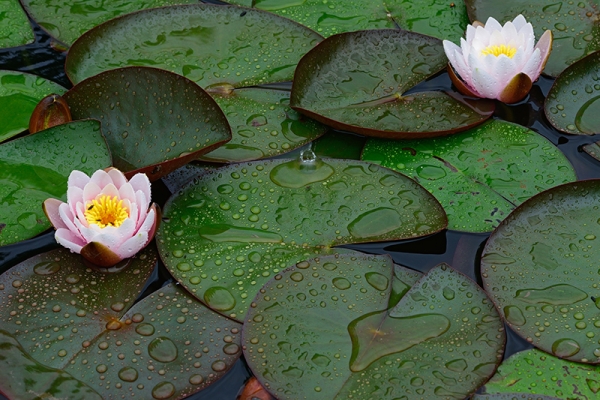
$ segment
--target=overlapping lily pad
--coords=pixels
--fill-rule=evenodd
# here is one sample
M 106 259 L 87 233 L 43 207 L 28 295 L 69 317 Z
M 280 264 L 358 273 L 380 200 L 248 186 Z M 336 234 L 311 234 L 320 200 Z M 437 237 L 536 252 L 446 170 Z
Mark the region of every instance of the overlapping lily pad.
M 33 42 L 34 36 L 29 21 L 18 0 L 0 0 L 0 48 L 14 47 L 24 45 Z
M 223 375 L 241 354 L 239 339 L 240 325 L 209 310 L 180 288 L 170 284 L 132 306 L 157 262 L 156 249 L 151 246 L 144 249 L 121 273 L 109 274 L 93 271 L 82 265 L 82 258 L 63 248 L 33 257 L 0 276 L 0 316 L 3 322 L 1 340 L 11 346 L 2 346 L 0 360 L 13 368 L 12 379 L 0 379 L 0 392 L 15 393 L 15 398 L 24 398 L 32 388 L 43 390 L 38 396 L 44 398 L 53 395 L 58 398 L 77 384 L 82 395 L 92 390 L 104 398 L 115 398 L 124 393 L 133 393 L 142 398 L 180 398 L 204 388 Z M 87 383 L 88 389 L 72 379 Z
M 425 1 L 421 0 L 411 1 L 394 0 L 386 1 L 362 0 L 314 0 L 292 1 L 270 0 L 228 0 L 229 3 L 252 7 L 274 13 L 298 22 L 318 32 L 325 37 L 338 33 L 368 29 L 374 29 L 395 28 L 396 23 L 403 29 L 457 42 L 463 35 L 469 21 L 464 3 L 460 1 L 454 3 L 441 0 Z
M 529 0 L 525 2 L 520 0 L 495 1 L 481 0 L 464 0 L 467 8 L 471 21 L 477 20 L 484 23 L 491 16 L 503 24 L 521 14 L 532 24 L 536 38 L 540 38 L 544 31 L 551 30 L 553 34 L 552 52 L 543 73 L 556 77 L 567 67 L 576 61 L 593 52 L 600 49 L 600 38 L 597 33 L 600 26 L 598 16 L 598 4 L 597 0 L 566 1 L 550 2 L 543 0 Z
M 111 70 L 85 80 L 66 93 L 64 98 L 70 106 L 73 119 L 94 118 L 101 121 L 104 133 L 113 157 L 113 165 L 130 176 L 137 172 L 145 172 L 152 181 L 228 141 L 231 137 L 230 127 L 220 108 L 208 94 L 193 82 L 176 74 L 159 69 L 143 67 L 130 67 Z
M 345 399 L 349 398 L 408 399 L 464 398 L 491 376 L 501 360 L 505 338 L 502 323 L 492 303 L 476 284 L 446 265 L 439 265 L 419 280 L 414 272 L 398 267 L 393 272 L 391 259 L 379 256 L 336 255 L 302 262 L 281 272 L 265 285 L 255 299 L 244 324 L 243 340 L 244 354 L 252 370 L 265 387 L 279 399 Z
M 362 156 L 363 160 L 380 164 L 406 174 L 428 189 L 443 205 L 449 219 L 449 229 L 473 232 L 488 232 L 497 226 L 516 206 L 541 191 L 563 183 L 574 181 L 576 177 L 573 168 L 564 155 L 545 138 L 522 126 L 498 120 L 493 120 L 469 131 L 447 137 L 407 141 L 398 141 L 370 139 L 365 146 Z
M 559 359 L 535 349 L 531 349 L 514 354 L 502 363 L 496 373 L 484 388 L 484 393 L 489 394 L 521 395 L 526 394 L 535 394 L 532 399 L 595 399 L 600 391 L 599 367 Z M 490 399 L 502 398 L 491 395 Z M 481 396 L 476 399 L 486 399 L 487 397 Z
M 485 289 L 501 311 L 508 324 L 520 335 L 535 346 L 564 359 L 589 363 L 600 363 L 600 353 L 597 334 L 600 326 L 600 311 L 598 297 L 598 252 L 600 248 L 596 243 L 600 237 L 600 220 L 597 215 L 600 202 L 600 180 L 591 180 L 566 184 L 546 191 L 535 196 L 518 207 L 491 235 L 483 251 L 481 269 Z
M 89 120 L 74 122 L 59 126 L 0 145 L 0 204 L 0 246 L 31 238 L 49 228 L 50 224 L 42 209 L 42 202 L 50 197 L 66 200 L 67 180 L 72 170 L 76 169 L 91 174 L 98 169 L 106 168 L 111 165 L 110 154 L 100 130 L 100 123 Z
M 266 12 L 239 7 L 200 4 L 184 6 L 176 6 L 142 11 L 114 19 L 86 33 L 70 49 L 66 64 L 68 77 L 75 83 L 105 70 L 131 65 L 143 65 L 165 69 L 187 77 L 218 97 L 219 104 L 223 105 L 233 130 L 233 139 L 226 148 L 220 150 L 212 157 L 221 161 L 239 161 L 285 153 L 318 137 L 325 131 L 323 127 L 311 121 L 298 120 L 296 116 L 286 112 L 288 96 L 250 86 L 291 80 L 298 60 L 323 38 L 311 30 L 284 18 Z M 268 122 L 262 129 L 248 129 L 247 123 L 263 124 L 263 118 L 253 121 L 258 115 L 266 118 Z M 273 139 L 274 131 L 282 140 Z M 249 140 L 250 133 L 256 135 Z
M 330 253 L 334 245 L 418 237 L 438 232 L 446 227 L 446 217 L 438 202 L 424 189 L 405 176 L 372 164 L 357 161 L 316 159 L 311 151 L 298 160 L 282 160 L 248 163 L 222 168 L 200 175 L 176 193 L 165 205 L 163 222 L 157 233 L 160 254 L 168 269 L 189 291 L 212 308 L 232 318 L 243 319 L 252 299 L 263 283 L 288 265 L 321 254 Z
M 119 1 L 59 0 L 21 0 L 23 6 L 36 22 L 52 36 L 66 44 L 70 45 L 86 31 L 112 18 L 139 10 L 176 4 L 195 4 L 199 0 L 140 0 L 123 2 Z
M 0 125 L 0 142 L 8 139 L 28 129 L 30 117 L 38 102 L 48 95 L 54 93 L 59 95 L 64 93 L 66 89 L 55 83 L 35 75 L 20 72 L 10 71 L 0 71 L 0 120 L 3 122 Z
M 494 109 L 494 103 L 488 100 L 465 100 L 458 95 L 439 92 L 422 92 L 406 94 L 407 90 L 444 68 L 447 62 L 440 40 L 411 32 L 395 30 L 376 30 L 347 33 L 330 37 L 310 51 L 300 62 L 295 74 L 291 102 L 293 108 L 335 128 L 365 135 L 389 138 L 418 138 L 445 135 L 467 129 L 483 122 L 490 117 Z

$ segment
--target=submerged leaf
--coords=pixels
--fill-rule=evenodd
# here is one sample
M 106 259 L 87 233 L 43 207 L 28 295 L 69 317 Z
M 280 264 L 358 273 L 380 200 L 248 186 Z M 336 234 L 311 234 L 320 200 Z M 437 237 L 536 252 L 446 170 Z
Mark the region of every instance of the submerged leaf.
M 70 110 L 68 105 L 62 97 L 56 94 L 52 94 L 42 99 L 34 109 L 29 122 L 29 132 L 32 134 L 40 131 L 46 129 L 72 121 Z

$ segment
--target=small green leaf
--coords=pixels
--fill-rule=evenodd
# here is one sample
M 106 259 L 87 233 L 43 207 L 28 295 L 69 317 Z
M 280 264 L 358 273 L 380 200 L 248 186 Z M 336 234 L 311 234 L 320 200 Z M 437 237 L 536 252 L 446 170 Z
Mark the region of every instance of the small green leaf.
M 471 130 L 446 137 L 406 141 L 397 141 L 370 139 L 365 146 L 362 156 L 363 160 L 380 164 L 406 174 L 428 189 L 442 204 L 448 216 L 450 229 L 472 232 L 488 232 L 497 226 L 516 206 L 541 191 L 576 179 L 573 168 L 564 155 L 546 139 L 534 132 L 521 126 L 498 120 L 493 120 Z
M 25 45 L 34 41 L 34 35 L 27 16 L 23 10 L 19 1 L 15 0 L 0 0 L 0 48 L 15 47 Z
M 67 180 L 72 170 L 77 169 L 90 175 L 98 169 L 106 168 L 111 165 L 110 154 L 100 130 L 100 124 L 96 121 L 89 120 L 68 123 L 8 142 L 0 145 L 0 201 L 3 205 L 0 209 L 0 246 L 31 238 L 51 227 L 42 209 L 42 202 L 51 197 L 66 200 Z
M 335 128 L 370 136 L 389 138 L 417 138 L 444 135 L 467 129 L 481 123 L 491 116 L 495 106 L 490 100 L 467 101 L 458 95 L 435 92 L 405 93 L 412 87 L 441 70 L 448 64 L 440 40 L 411 32 L 395 30 L 378 30 L 348 33 L 332 36 L 321 43 L 302 58 L 296 71 L 291 99 L 292 108 Z
M 165 205 L 163 221 L 157 233 L 161 257 L 169 270 L 189 291 L 212 308 L 232 318 L 243 319 L 252 299 L 263 283 L 287 265 L 320 254 L 331 253 L 334 245 L 418 237 L 434 233 L 446 228 L 446 219 L 441 207 L 427 191 L 406 177 L 378 166 L 358 161 L 307 158 L 302 160 L 281 160 L 247 163 L 217 169 L 196 177 L 176 193 Z
M 600 325 L 600 305 L 598 289 L 598 247 L 595 243 L 600 237 L 600 225 L 596 211 L 600 198 L 600 180 L 591 180 L 571 183 L 547 190 L 529 199 L 509 215 L 491 235 L 483 251 L 481 262 L 481 270 L 484 286 L 508 323 L 517 333 L 535 346 L 547 352 L 568 360 L 592 363 L 600 362 L 598 347 L 597 330 Z
M 55 83 L 34 75 L 19 72 L 9 71 L 0 71 L 0 120 L 3 122 L 0 125 L 0 142 L 8 139 L 28 129 L 30 117 L 38 102 L 48 95 L 53 93 L 62 95 L 66 89 Z

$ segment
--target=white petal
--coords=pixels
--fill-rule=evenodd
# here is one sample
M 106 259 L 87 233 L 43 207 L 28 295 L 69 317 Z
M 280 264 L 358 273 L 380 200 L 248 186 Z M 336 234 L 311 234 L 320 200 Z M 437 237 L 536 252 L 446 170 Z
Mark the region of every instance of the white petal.
M 129 258 L 134 256 L 138 252 L 145 247 L 148 241 L 148 232 L 140 232 L 122 244 L 119 249 L 114 252 L 122 258 Z
M 504 43 L 512 46 L 517 47 L 519 44 L 518 36 L 518 32 L 513 23 L 509 21 L 503 27 L 501 33 L 504 39 Z
M 150 203 L 146 200 L 145 195 L 142 191 L 137 191 L 136 194 L 136 203 L 138 207 L 139 213 L 137 224 L 137 226 L 140 226 L 143 221 L 144 215 L 144 210 L 148 210 L 148 203 Z
M 499 86 L 498 81 L 493 75 L 488 73 L 482 68 L 476 68 L 473 72 L 473 81 L 475 89 L 486 98 L 495 99 L 499 94 L 503 88 Z
M 70 187 L 72 186 L 79 187 L 81 190 L 90 180 L 89 176 L 82 172 L 77 170 L 73 170 L 69 176 L 67 184 L 69 188 Z
M 542 65 L 542 61 L 541 54 L 540 50 L 536 48 L 532 55 L 526 63 L 522 70 L 522 72 L 528 75 L 532 81 L 532 82 L 536 80 L 541 72 Z
M 148 203 L 146 203 L 147 206 L 150 202 L 151 198 L 151 191 L 150 182 L 148 178 L 145 174 L 137 173 L 139 174 L 134 175 L 129 182 L 134 190 L 135 191 L 141 191 L 144 193 Z
M 130 218 L 133 222 L 134 221 L 136 227 L 141 225 L 141 223 L 137 220 L 139 220 L 138 207 L 136 203 L 132 203 L 130 206 L 129 211 L 130 209 L 129 220 Z M 144 217 L 145 219 L 145 214 Z
M 152 207 L 148 212 L 145 219 L 140 227 L 136 233 L 136 234 L 142 232 L 149 232 L 152 228 L 156 221 L 155 215 L 155 211 Z
M 489 32 L 494 31 L 501 31 L 502 27 L 500 23 L 495 19 L 493 17 L 489 17 L 484 26 L 485 30 Z
M 125 176 L 122 172 L 115 168 L 110 168 L 107 172 L 115 186 L 120 189 L 126 182 L 127 184 L 127 180 Z
M 93 241 L 103 244 L 114 252 L 118 254 L 116 250 L 122 242 L 121 242 L 119 237 L 115 234 L 111 233 L 107 233 L 103 231 L 103 232 L 96 235 Z
M 525 18 L 522 14 L 519 14 L 512 22 L 512 23 L 519 32 L 524 26 L 528 24 Z M 531 26 L 531 24 L 528 25 Z
M 97 197 L 101 192 L 101 188 L 96 184 L 95 183 L 90 181 L 88 184 L 87 183 L 83 189 L 82 199 L 83 197 L 83 203 L 86 204 Z
M 464 83 L 465 83 L 470 87 L 472 88 L 472 77 L 471 70 L 463 58 L 457 55 L 455 58 L 457 63 L 455 67 L 455 69 L 458 74 Z
M 94 224 L 88 224 L 87 226 L 82 223 L 79 219 L 74 219 L 73 221 L 75 225 L 80 233 L 83 239 L 87 243 L 92 242 L 99 233 L 100 229 L 98 225 Z
M 466 43 L 470 45 L 472 42 L 475 36 L 476 32 L 476 28 L 469 24 L 468 26 L 467 24 L 466 37 Z
M 74 236 L 72 232 L 67 229 L 62 228 L 57 230 L 55 234 L 55 239 L 58 243 L 74 252 L 79 254 L 82 248 L 85 244 L 80 241 L 76 236 Z

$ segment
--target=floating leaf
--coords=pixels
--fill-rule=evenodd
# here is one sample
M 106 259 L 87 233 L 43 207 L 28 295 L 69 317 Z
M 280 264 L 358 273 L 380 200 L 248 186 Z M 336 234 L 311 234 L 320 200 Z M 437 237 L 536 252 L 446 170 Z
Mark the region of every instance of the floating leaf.
M 197 0 L 138 0 L 129 2 L 80 0 L 76 1 L 68 0 L 21 0 L 23 6 L 36 22 L 51 35 L 69 46 L 86 31 L 112 18 L 139 10 L 176 4 L 182 4 L 197 3 Z
M 523 395 L 533 396 L 532 400 L 543 399 L 592 399 L 597 398 L 600 391 L 599 367 L 562 360 L 535 349 L 531 349 L 514 354 L 502 363 L 496 373 L 484 388 L 484 394 L 491 394 L 489 399 L 508 399 L 512 397 L 495 397 L 495 394 L 515 395 L 517 399 L 529 399 Z M 481 400 L 489 398 L 483 396 L 475 398 Z
M 491 235 L 483 251 L 481 271 L 485 287 L 509 325 L 520 335 L 535 346 L 564 359 L 592 363 L 600 363 L 600 353 L 596 335 L 600 322 L 600 303 L 597 299 L 598 293 L 598 277 L 597 253 L 599 248 L 594 242 L 600 238 L 600 220 L 596 217 L 600 194 L 600 180 L 590 180 L 567 184 L 542 192 L 521 205 L 506 218 Z
M 337 129 L 349 131 L 365 135 L 389 138 L 417 138 L 444 135 L 467 129 L 483 122 L 493 114 L 494 104 L 490 100 L 467 101 L 454 94 L 450 95 L 442 92 L 423 92 L 406 94 L 407 90 L 444 68 L 447 62 L 440 40 L 414 33 L 396 30 L 377 30 L 340 34 L 328 38 L 303 57 L 296 71 L 290 105 L 295 109 Z
M 331 252 L 331 247 L 341 244 L 410 238 L 431 234 L 446 228 L 446 218 L 440 205 L 427 191 L 406 177 L 378 166 L 358 161 L 308 158 L 305 153 L 302 160 L 279 160 L 249 163 L 222 168 L 200 175 L 176 193 L 165 205 L 163 222 L 157 233 L 161 257 L 169 270 L 190 292 L 213 309 L 233 318 L 243 319 L 252 298 L 264 282 L 287 265 L 320 254 Z
M 0 0 L 0 48 L 15 47 L 25 45 L 34 41 L 34 37 L 33 32 L 26 14 L 24 12 L 18 0 Z
M 376 1 L 370 0 L 330 0 L 326 1 L 318 0 L 293 0 L 289 1 L 273 0 L 228 0 L 229 3 L 247 6 L 271 12 L 293 20 L 311 28 L 326 37 L 338 33 L 369 29 L 395 28 L 395 23 L 404 29 L 439 38 L 458 42 L 463 35 L 469 21 L 464 3 L 460 1 L 454 3 L 441 0 L 426 1 L 422 0 L 405 1 L 401 0 Z
M 31 238 L 49 228 L 50 224 L 42 209 L 42 202 L 50 197 L 66 200 L 67 180 L 72 170 L 77 169 L 91 175 L 95 170 L 111 166 L 111 159 L 98 122 L 89 120 L 73 122 L 59 126 L 0 145 L 0 207 L 0 246 Z
M 71 109 L 73 118 L 95 118 L 102 122 L 103 130 L 113 157 L 113 165 L 130 176 L 137 172 L 145 172 L 152 181 L 219 146 L 231 138 L 230 128 L 225 117 L 213 99 L 197 85 L 185 78 L 167 71 L 144 67 L 131 67 L 107 71 L 79 83 L 64 96 Z
M 241 354 L 238 335 L 241 326 L 209 310 L 184 291 L 173 285 L 166 286 L 132 306 L 156 264 L 157 256 L 154 246 L 148 246 L 121 272 L 113 274 L 92 271 L 83 266 L 81 257 L 63 248 L 36 256 L 22 263 L 0 276 L 0 317 L 3 322 L 2 340 L 12 341 L 12 350 L 2 347 L 0 360 L 6 358 L 20 372 L 8 380 L 5 372 L 0 382 L 0 391 L 5 392 L 5 388 L 24 391 L 13 397 L 23 398 L 29 388 L 27 382 L 39 380 L 38 369 L 46 372 L 47 391 L 38 394 L 41 398 L 49 395 L 68 376 L 83 382 L 105 398 L 115 398 L 124 393 L 135 393 L 142 398 L 181 398 L 199 390 L 221 377 Z M 29 365 L 38 367 L 32 370 Z
M 599 28 L 598 9 L 598 3 L 594 0 L 548 2 L 544 0 L 530 0 L 526 2 L 519 0 L 496 1 L 478 0 L 465 0 L 470 19 L 485 23 L 489 16 L 496 18 L 501 24 L 514 19 L 515 15 L 522 14 L 531 23 L 534 29 L 535 37 L 539 39 L 545 30 L 551 30 L 553 35 L 552 52 L 543 72 L 551 76 L 557 76 L 567 67 L 588 54 L 600 49 L 600 39 L 596 33 Z
M 0 125 L 0 142 L 10 138 L 28 129 L 30 119 L 31 115 L 39 101 L 51 93 L 62 94 L 67 90 L 62 86 L 35 75 L 11 71 L 0 71 L 0 120 L 3 122 Z
M 283 271 L 266 284 L 254 300 L 244 324 L 243 342 L 244 354 L 252 370 L 265 387 L 280 399 L 319 399 L 350 398 L 405 399 L 463 398 L 477 389 L 494 371 L 502 356 L 505 337 L 499 316 L 484 292 L 472 281 L 445 265 L 439 265 L 419 280 L 407 270 L 397 267 L 393 277 L 390 258 L 378 256 L 336 255 L 302 262 Z M 398 302 L 388 309 L 393 281 L 405 287 Z
M 363 150 L 362 159 L 394 169 L 406 174 L 427 188 L 443 205 L 449 219 L 449 229 L 473 232 L 487 232 L 497 226 L 516 206 L 541 191 L 576 179 L 574 170 L 564 155 L 545 138 L 522 126 L 498 120 L 493 120 L 469 131 L 447 137 L 405 141 L 397 141 L 370 139 Z
M 470 398 L 473 400 L 560 400 L 559 398 L 550 396 L 545 396 L 534 394 L 512 393 L 505 393 L 501 394 L 476 394 Z

